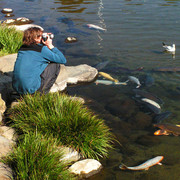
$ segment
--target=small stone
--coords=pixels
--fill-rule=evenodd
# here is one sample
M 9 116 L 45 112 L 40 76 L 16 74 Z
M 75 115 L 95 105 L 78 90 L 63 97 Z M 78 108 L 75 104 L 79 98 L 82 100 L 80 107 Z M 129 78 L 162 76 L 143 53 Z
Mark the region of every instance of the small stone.
M 20 102 L 16 101 L 14 101 L 12 102 L 10 107 L 13 108 L 15 106 L 19 105 Z
M 8 13 L 4 16 L 7 17 L 13 17 L 14 15 L 15 14 Z
M 78 175 L 83 178 L 87 178 L 99 172 L 102 168 L 102 167 L 101 163 L 96 160 L 92 159 L 84 159 L 86 160 L 82 160 L 75 163 L 69 168 L 70 172 L 74 173 L 74 174 Z
M 70 43 L 77 42 L 77 38 L 75 37 L 67 37 L 65 40 L 66 43 Z
M 70 97 L 71 100 L 80 102 L 80 103 L 84 104 L 85 102 L 85 100 L 83 98 L 79 97 Z
M 15 20 L 17 21 L 22 21 L 23 22 L 30 21 L 28 18 L 24 17 L 20 17 Z
M 14 11 L 10 8 L 5 8 L 0 11 L 5 14 L 6 13 L 12 13 Z
M 59 160 L 62 161 L 69 161 L 67 162 L 78 161 L 80 158 L 80 154 L 75 150 L 71 148 L 67 147 L 61 147 L 57 149 L 59 150 L 58 151 L 64 152 L 62 153 L 64 154 L 63 157 Z
M 15 22 L 15 20 L 13 19 L 5 19 L 7 20 L 3 21 L 3 24 L 10 24 Z

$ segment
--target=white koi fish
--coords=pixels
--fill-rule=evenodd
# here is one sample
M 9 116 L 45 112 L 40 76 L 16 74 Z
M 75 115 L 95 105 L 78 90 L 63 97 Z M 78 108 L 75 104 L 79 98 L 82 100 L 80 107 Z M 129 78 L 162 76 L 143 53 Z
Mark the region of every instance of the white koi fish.
M 142 85 L 141 84 L 138 78 L 137 78 L 133 76 L 128 76 L 128 78 L 129 80 L 126 81 L 128 82 L 130 80 L 130 81 L 135 83 L 139 86 L 135 87 L 138 88 Z
M 87 24 L 88 27 L 91 28 L 99 30 L 105 31 L 107 30 L 101 27 L 93 24 Z
M 160 109 L 161 109 L 160 105 L 154 101 L 146 98 L 142 98 L 141 100 L 150 104 Z
M 164 157 L 162 156 L 157 156 L 157 157 L 150 159 L 143 163 L 137 166 L 131 167 L 127 167 L 127 166 L 123 164 L 119 166 L 120 169 L 125 170 L 147 170 L 152 166 L 157 165 L 155 164 L 162 165 L 160 162 L 162 161 Z
M 96 85 L 100 84 L 109 85 L 127 85 L 127 83 L 125 82 L 115 82 L 108 80 L 97 80 L 95 81 Z

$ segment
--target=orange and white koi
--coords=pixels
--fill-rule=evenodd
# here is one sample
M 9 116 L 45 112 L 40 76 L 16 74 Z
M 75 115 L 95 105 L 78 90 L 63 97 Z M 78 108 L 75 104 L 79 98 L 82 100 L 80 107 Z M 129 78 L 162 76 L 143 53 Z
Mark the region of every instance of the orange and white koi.
M 155 164 L 162 165 L 160 162 L 162 161 L 164 157 L 162 156 L 157 156 L 157 157 L 150 159 L 143 163 L 137 166 L 131 167 L 127 167 L 127 166 L 123 164 L 119 166 L 120 169 L 125 170 L 147 170 L 152 166 L 157 165 Z

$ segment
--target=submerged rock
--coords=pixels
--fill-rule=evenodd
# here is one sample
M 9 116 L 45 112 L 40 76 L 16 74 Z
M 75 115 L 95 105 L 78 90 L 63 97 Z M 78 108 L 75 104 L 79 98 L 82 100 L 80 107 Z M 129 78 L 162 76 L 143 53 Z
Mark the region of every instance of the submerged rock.
M 101 163 L 96 160 L 92 159 L 84 159 L 86 160 L 82 160 L 75 163 L 69 168 L 70 172 L 74 173 L 74 174 L 78 175 L 82 178 L 87 178 L 99 172 L 102 168 L 102 167 Z

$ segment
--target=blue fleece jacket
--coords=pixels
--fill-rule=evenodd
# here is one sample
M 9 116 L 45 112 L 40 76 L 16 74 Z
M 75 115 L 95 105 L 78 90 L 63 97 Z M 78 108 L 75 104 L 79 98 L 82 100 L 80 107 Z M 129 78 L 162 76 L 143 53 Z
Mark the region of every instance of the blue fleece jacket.
M 66 63 L 66 59 L 64 56 L 56 47 L 50 50 L 47 46 L 43 46 L 39 44 L 40 45 L 35 45 L 27 46 L 23 45 L 18 52 L 18 55 L 15 64 L 13 74 L 13 88 L 20 94 L 25 94 L 29 93 L 32 94 L 41 87 L 41 79 L 40 74 L 44 71 L 48 64 L 48 63 L 53 62 L 61 64 L 65 64 Z

